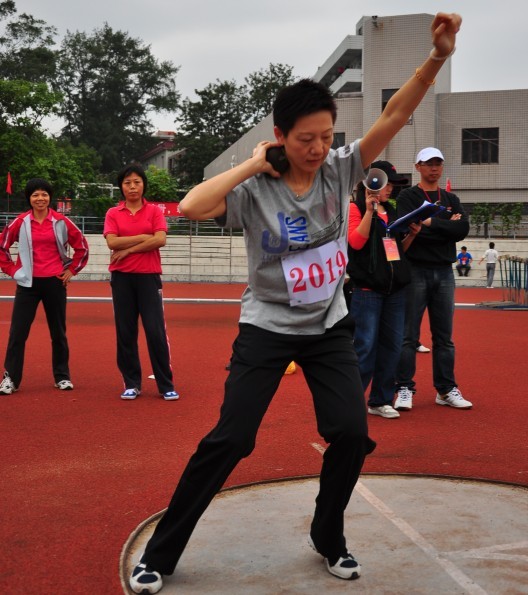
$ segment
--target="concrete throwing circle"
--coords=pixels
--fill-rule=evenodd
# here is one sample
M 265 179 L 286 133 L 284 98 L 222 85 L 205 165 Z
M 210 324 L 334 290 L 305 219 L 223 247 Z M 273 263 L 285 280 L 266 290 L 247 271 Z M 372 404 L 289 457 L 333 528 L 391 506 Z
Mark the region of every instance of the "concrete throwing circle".
M 305 478 L 250 485 L 223 491 L 214 500 L 200 521 L 173 575 L 164 577 L 163 593 L 233 595 L 305 594 L 338 593 L 353 588 L 355 593 L 381 594 L 442 593 L 500 594 L 528 593 L 528 490 L 524 487 L 478 481 L 416 476 L 365 475 L 357 485 L 345 515 L 345 532 L 348 548 L 362 564 L 362 577 L 349 583 L 332 576 L 326 571 L 322 558 L 309 547 L 307 538 L 318 488 L 318 478 Z M 160 512 L 141 524 L 128 539 L 122 551 L 120 569 L 123 591 L 129 594 L 128 579 L 162 513 Z

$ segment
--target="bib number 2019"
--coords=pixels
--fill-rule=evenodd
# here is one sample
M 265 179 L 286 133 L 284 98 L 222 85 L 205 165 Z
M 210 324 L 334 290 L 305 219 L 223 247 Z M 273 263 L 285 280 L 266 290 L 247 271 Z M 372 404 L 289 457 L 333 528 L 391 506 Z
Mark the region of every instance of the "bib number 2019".
M 330 298 L 335 292 L 337 283 L 346 270 L 347 259 L 342 240 L 337 240 L 316 248 L 304 251 L 284 258 L 282 264 L 290 299 L 290 305 L 310 304 Z

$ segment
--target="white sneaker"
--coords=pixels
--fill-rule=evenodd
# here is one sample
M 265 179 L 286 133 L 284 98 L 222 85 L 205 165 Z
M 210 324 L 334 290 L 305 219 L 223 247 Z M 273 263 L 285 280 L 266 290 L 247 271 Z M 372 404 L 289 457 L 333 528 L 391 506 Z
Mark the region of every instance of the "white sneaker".
M 71 381 L 69 380 L 62 380 L 58 382 L 53 385 L 60 390 L 64 391 L 69 390 L 73 390 L 73 385 Z
M 126 400 L 133 400 L 142 393 L 140 390 L 136 388 L 127 388 L 121 395 L 121 399 Z
M 9 375 L 8 372 L 4 372 L 4 376 L 0 383 L 0 394 L 11 395 L 9 394 L 15 393 L 17 389 L 14 384 Z
M 425 346 L 420 344 L 417 348 L 416 351 L 420 353 L 428 353 L 431 351 L 430 348 L 425 347 Z
M 436 399 L 436 404 L 441 405 L 445 405 L 450 406 L 456 408 L 465 409 L 469 409 L 472 407 L 472 403 L 464 399 L 460 391 L 456 386 L 450 391 L 442 396 L 437 392 Z
M 378 415 L 382 417 L 390 419 L 391 418 L 399 418 L 400 415 L 391 405 L 387 404 L 382 406 L 368 406 L 368 414 Z
M 176 391 L 172 390 L 165 393 L 163 395 L 164 400 L 169 401 L 173 400 L 177 400 L 179 399 L 179 395 Z
M 150 568 L 145 562 L 140 562 L 134 569 L 129 580 L 129 585 L 134 593 L 143 594 L 155 594 L 163 587 L 163 583 L 161 574 Z
M 339 557 L 337 561 L 332 565 L 328 558 L 324 558 L 325 565 L 329 573 L 342 579 L 347 580 L 354 580 L 360 577 L 361 573 L 361 566 L 347 549 L 343 556 Z M 308 543 L 313 550 L 319 553 L 310 535 L 308 539 Z
M 412 408 L 413 392 L 406 387 L 401 387 L 396 394 L 396 399 L 394 405 L 394 409 L 399 410 L 411 410 Z

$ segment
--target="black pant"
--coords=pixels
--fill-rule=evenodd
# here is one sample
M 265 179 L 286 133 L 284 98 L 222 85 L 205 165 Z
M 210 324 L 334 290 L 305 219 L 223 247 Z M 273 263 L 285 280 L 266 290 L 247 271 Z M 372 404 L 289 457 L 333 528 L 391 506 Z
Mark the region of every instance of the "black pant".
M 161 394 L 174 390 L 172 370 L 170 360 L 170 352 L 164 317 L 161 279 L 159 274 L 144 274 L 112 272 L 111 283 L 117 339 L 117 365 L 123 377 L 125 388 L 142 388 L 142 373 L 138 345 L 139 317 L 140 315 L 145 333 L 150 360 L 158 389 Z
M 56 277 L 38 277 L 33 279 L 32 287 L 24 287 L 17 285 L 15 296 L 10 330 L 4 366 L 16 387 L 20 385 L 22 378 L 26 342 L 40 302 L 42 301 L 46 316 L 52 343 L 52 367 L 55 383 L 70 378 L 69 365 L 69 349 L 66 334 L 66 289 L 61 280 Z
M 456 267 L 459 276 L 468 276 L 470 269 L 471 271 L 471 266 L 469 265 L 457 264 Z
M 167 510 L 159 522 L 145 550 L 144 559 L 152 568 L 163 574 L 172 574 L 197 522 L 238 462 L 253 451 L 259 426 L 289 363 L 294 360 L 301 365 L 313 397 L 319 433 L 329 445 L 324 455 L 315 512 L 311 527 L 311 534 L 318 551 L 326 557 L 340 556 L 346 547 L 344 535 L 344 512 L 360 473 L 366 455 L 374 450 L 375 444 L 368 436 L 365 401 L 352 340 L 350 320 L 346 318 L 322 335 L 286 335 L 270 332 L 251 325 L 241 324 L 239 334 L 234 344 L 231 370 L 225 385 L 225 396 L 217 425 L 201 442 L 185 469 Z

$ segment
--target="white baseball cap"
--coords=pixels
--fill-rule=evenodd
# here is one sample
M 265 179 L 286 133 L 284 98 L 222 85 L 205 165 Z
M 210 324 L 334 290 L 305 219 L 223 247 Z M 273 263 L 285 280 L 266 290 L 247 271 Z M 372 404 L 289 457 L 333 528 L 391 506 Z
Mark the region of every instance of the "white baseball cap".
M 443 155 L 439 149 L 432 147 L 427 147 L 418 152 L 416 159 L 415 164 L 422 162 L 425 162 L 433 158 L 438 158 L 443 161 L 445 160 Z

